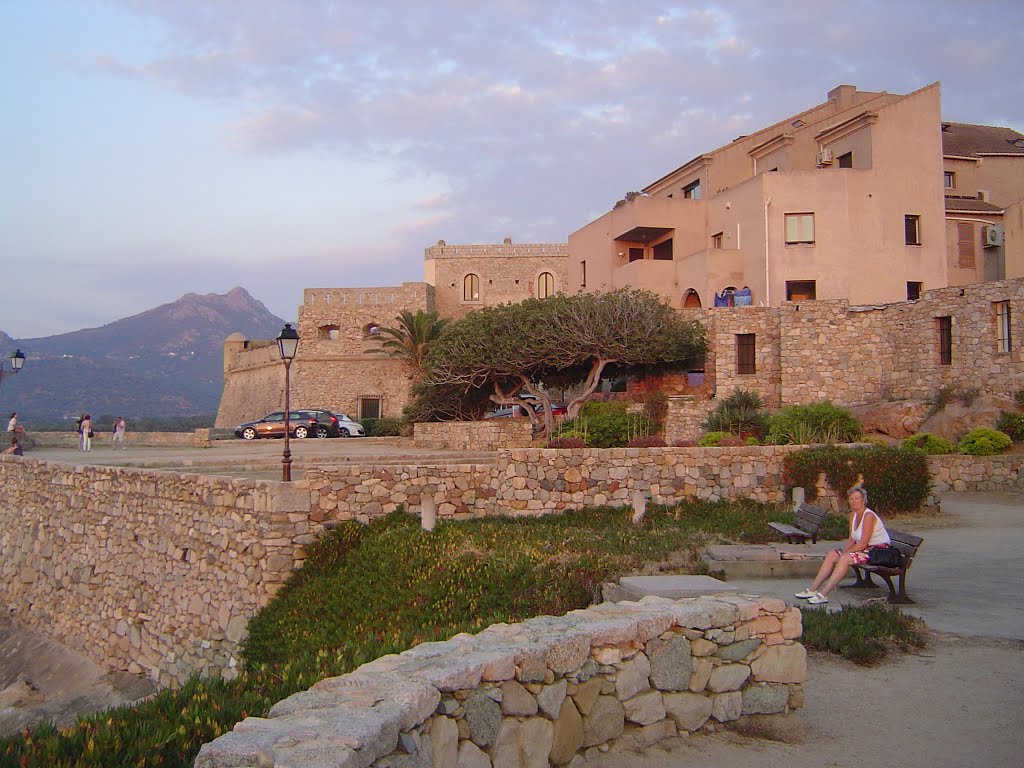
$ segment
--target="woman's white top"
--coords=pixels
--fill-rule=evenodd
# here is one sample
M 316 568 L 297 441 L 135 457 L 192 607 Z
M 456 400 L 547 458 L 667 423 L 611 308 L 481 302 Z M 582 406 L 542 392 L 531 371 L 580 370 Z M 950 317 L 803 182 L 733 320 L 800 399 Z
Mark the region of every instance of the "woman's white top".
M 17 417 L 12 417 L 9 422 L 7 429 L 8 432 L 12 432 L 15 431 L 17 423 Z
M 875 523 L 868 546 L 877 546 L 883 544 L 890 544 L 891 540 L 887 531 L 879 516 L 870 509 L 865 509 L 860 518 L 859 523 L 855 525 L 856 515 L 851 518 L 850 525 L 850 537 L 854 542 L 859 542 L 862 536 L 863 524 L 868 515 L 875 517 Z

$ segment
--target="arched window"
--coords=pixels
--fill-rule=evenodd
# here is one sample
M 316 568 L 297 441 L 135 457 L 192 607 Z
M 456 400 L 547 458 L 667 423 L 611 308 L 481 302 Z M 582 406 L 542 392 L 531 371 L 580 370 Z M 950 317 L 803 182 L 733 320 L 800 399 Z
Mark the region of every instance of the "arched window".
M 318 338 L 322 340 L 338 341 L 340 330 L 338 325 L 325 325 L 318 328 Z
M 379 336 L 380 332 L 379 324 L 372 322 L 363 327 L 363 333 L 364 337 L 374 337 Z
M 554 276 L 549 272 L 543 272 L 538 276 L 537 291 L 537 298 L 547 298 L 553 296 L 555 292 L 555 285 Z
M 701 308 L 702 304 L 699 295 L 695 289 L 691 288 L 683 294 L 683 308 Z
M 474 274 L 469 274 L 465 276 L 463 283 L 463 300 L 467 302 L 475 302 L 480 300 L 480 279 L 478 275 Z

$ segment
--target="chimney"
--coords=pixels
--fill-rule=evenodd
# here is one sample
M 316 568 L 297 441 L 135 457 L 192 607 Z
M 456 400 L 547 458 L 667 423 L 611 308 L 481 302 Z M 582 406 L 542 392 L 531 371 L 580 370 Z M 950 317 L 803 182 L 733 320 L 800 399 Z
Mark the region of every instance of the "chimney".
M 834 100 L 839 109 L 845 109 L 854 105 L 857 90 L 856 86 L 846 84 L 839 85 L 827 93 L 827 100 Z

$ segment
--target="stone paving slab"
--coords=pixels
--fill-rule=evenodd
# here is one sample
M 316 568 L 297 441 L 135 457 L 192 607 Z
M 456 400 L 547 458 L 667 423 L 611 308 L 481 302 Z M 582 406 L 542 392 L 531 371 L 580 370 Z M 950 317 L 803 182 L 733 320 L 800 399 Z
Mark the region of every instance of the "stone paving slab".
M 663 575 L 661 576 L 632 576 L 620 578 L 620 585 L 624 598 L 628 600 L 638 600 L 645 596 L 651 595 L 673 599 L 704 596 L 737 591 L 735 587 L 720 580 L 706 575 Z

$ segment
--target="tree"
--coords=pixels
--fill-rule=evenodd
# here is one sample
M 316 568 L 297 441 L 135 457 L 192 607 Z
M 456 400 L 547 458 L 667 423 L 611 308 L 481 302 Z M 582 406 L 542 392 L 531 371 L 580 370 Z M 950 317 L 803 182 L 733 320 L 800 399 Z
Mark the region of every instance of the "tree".
M 371 353 L 387 353 L 390 357 L 400 359 L 419 371 L 423 370 L 424 364 L 431 345 L 449 321 L 445 319 L 439 319 L 438 313 L 419 310 L 414 314 L 409 310 L 403 310 L 395 317 L 399 324 L 395 327 L 382 327 L 378 329 L 379 336 L 384 337 L 380 347 L 366 350 Z
M 582 391 L 567 405 L 570 418 L 576 415 L 581 404 L 593 394 L 603 374 L 611 367 L 620 372 L 639 373 L 654 367 L 683 366 L 706 352 L 705 329 L 698 323 L 686 321 L 651 292 L 623 289 L 601 294 L 562 295 L 481 309 L 448 326 L 432 347 L 426 362 L 426 381 L 439 386 L 494 390 L 489 399 L 498 404 L 521 404 L 520 394 L 524 389 L 541 410 L 548 434 L 553 427 L 550 400 L 543 386 L 570 386 L 583 383 Z M 535 425 L 540 417 L 530 408 L 524 409 Z

